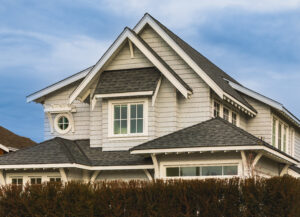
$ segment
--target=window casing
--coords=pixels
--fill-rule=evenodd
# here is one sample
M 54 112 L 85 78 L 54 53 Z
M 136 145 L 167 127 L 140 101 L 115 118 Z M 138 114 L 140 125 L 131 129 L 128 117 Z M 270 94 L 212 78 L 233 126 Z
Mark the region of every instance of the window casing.
M 65 134 L 69 132 L 70 131 L 72 127 L 71 122 L 71 118 L 69 114 L 57 114 L 54 120 L 54 127 L 57 132 L 61 134 Z
M 23 184 L 23 178 L 12 178 L 11 182 L 13 184 L 11 185 L 22 186 Z
M 49 177 L 49 182 L 59 182 L 57 183 L 61 182 L 61 178 L 59 177 Z
M 212 113 L 213 117 L 221 117 L 226 120 L 232 123 L 233 125 L 238 126 L 239 126 L 239 116 L 238 114 L 227 107 L 226 107 L 217 101 L 215 100 L 213 100 L 213 111 Z
M 222 176 L 226 176 L 224 177 L 231 176 L 237 176 L 238 174 L 238 165 L 209 165 L 207 166 L 184 166 L 170 167 L 166 167 L 166 177 L 170 178 L 181 177 L 205 177 Z
M 109 118 L 108 122 L 109 128 L 109 137 L 115 137 L 146 136 L 148 133 L 148 102 L 146 98 L 142 100 L 115 100 L 109 102 Z
M 272 145 L 282 151 L 288 153 L 288 149 L 289 151 L 290 155 L 291 154 L 292 144 L 293 143 L 289 142 L 289 126 L 284 122 L 277 117 L 273 117 L 272 126 Z M 290 136 L 292 137 L 292 135 Z M 292 138 L 290 139 L 292 140 Z
M 31 177 L 30 179 L 30 183 L 33 185 L 40 184 L 42 184 L 42 178 L 40 177 Z

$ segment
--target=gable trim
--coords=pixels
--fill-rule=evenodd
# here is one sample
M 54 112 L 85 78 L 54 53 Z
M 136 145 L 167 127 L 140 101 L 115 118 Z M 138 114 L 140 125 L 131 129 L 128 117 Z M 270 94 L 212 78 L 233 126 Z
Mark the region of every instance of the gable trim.
M 138 92 L 134 92 L 118 93 L 102 94 L 97 94 L 93 97 L 97 99 L 100 98 L 111 98 L 120 97 L 137 96 L 147 96 L 151 95 L 151 96 L 153 95 L 153 91 L 142 91 Z
M 36 100 L 57 90 L 64 87 L 81 79 L 85 77 L 89 72 L 93 66 L 90 67 L 75 74 L 62 80 L 51 85 L 36 92 L 27 96 L 26 99 L 27 102 L 31 102 Z
M 158 58 L 154 56 L 151 52 L 137 37 L 127 26 L 124 30 L 116 40 L 100 59 L 96 64 L 90 71 L 85 78 L 74 91 L 71 95 L 69 99 L 70 104 L 79 96 L 86 86 L 88 86 L 94 76 L 100 71 L 110 58 L 127 38 L 149 59 L 176 88 L 182 93 L 184 97 L 188 98 L 188 95 L 192 93 L 180 83 L 175 77 L 161 62 Z
M 224 95 L 229 96 L 204 72 L 180 46 L 162 29 L 152 18 L 149 14 L 145 14 L 144 16 L 135 27 L 134 30 L 137 34 L 143 29 L 146 24 L 150 25 L 169 45 L 193 70 L 199 75 L 218 96 L 222 99 L 224 98 Z M 254 115 L 256 115 L 256 112 L 244 105 L 240 102 L 236 100 L 234 100 L 234 101 Z M 232 98 L 234 97 L 229 97 Z

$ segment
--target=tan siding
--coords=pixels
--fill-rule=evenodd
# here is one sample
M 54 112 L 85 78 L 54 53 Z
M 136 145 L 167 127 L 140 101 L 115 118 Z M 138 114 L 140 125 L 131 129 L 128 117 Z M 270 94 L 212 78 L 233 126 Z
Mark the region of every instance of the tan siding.
M 265 141 L 271 144 L 272 134 L 272 120 L 270 107 L 260 102 L 249 97 L 244 96 L 249 103 L 257 110 L 257 114 L 256 117 L 249 119 L 247 125 L 247 131 L 257 137 L 263 137 Z
M 78 102 L 80 101 L 76 101 L 72 104 L 76 107 L 76 112 L 71 114 L 73 114 L 73 116 L 75 124 L 75 132 L 70 131 L 66 134 L 60 134 L 54 130 L 53 133 L 51 133 L 49 121 L 46 115 L 45 113 L 44 122 L 44 127 L 45 127 L 44 131 L 45 139 L 48 139 L 56 137 L 62 137 L 68 139 L 88 139 L 89 137 L 90 123 L 90 114 L 89 110 L 90 110 L 89 104 Z M 68 104 L 69 96 L 73 91 L 75 88 L 77 84 L 73 84 L 73 85 L 62 89 L 62 90 L 58 91 L 47 97 L 44 104 L 47 105 L 55 104 L 56 105 L 60 104 L 62 105 L 66 105 Z M 53 114 L 52 117 L 53 123 L 55 124 L 54 122 L 55 114 Z
M 99 174 L 96 180 L 96 181 L 113 180 L 121 180 L 125 181 L 136 180 L 141 180 L 145 181 L 149 180 L 143 170 L 115 170 L 113 171 L 104 171 Z
M 158 109 L 157 114 L 162 112 L 167 113 L 167 109 L 172 110 L 170 114 L 177 113 L 177 118 L 173 118 L 173 123 L 177 122 L 176 129 L 181 129 L 206 120 L 210 118 L 210 90 L 207 84 L 193 71 L 171 47 L 150 27 L 146 27 L 141 33 L 140 35 L 159 56 L 193 89 L 193 94 L 190 99 L 186 99 L 179 94 L 178 94 L 176 103 L 172 95 L 166 97 L 167 93 L 161 94 L 163 98 L 161 98 L 157 104 Z M 166 128 L 162 126 L 158 126 L 156 130 L 158 132 L 156 136 L 160 136 L 173 131 L 176 127 L 172 125 L 171 128 Z M 170 89 L 173 95 L 177 94 L 176 93 L 175 89 Z M 169 108 L 172 106 L 176 106 L 177 103 L 177 108 Z M 170 105 L 159 105 L 163 103 Z M 156 123 L 159 123 L 158 119 Z M 170 123 L 166 124 L 170 126 Z M 175 109 L 178 111 L 173 111 Z
M 271 176 L 278 176 L 280 172 L 279 169 L 279 164 L 276 162 L 272 160 L 265 157 L 262 157 L 257 164 L 255 170 L 258 174 L 264 176 L 264 175 Z
M 153 65 L 141 52 L 139 49 L 134 46 L 134 58 L 131 58 L 130 51 L 128 43 L 126 43 L 122 49 L 119 52 L 109 65 L 107 66 L 105 70 L 109 70 L 126 69 L 135 68 L 152 67 Z

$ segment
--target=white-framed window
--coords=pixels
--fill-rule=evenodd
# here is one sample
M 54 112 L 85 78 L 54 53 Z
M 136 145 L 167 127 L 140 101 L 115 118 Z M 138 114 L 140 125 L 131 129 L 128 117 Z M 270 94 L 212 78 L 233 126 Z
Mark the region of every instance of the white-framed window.
M 49 177 L 49 182 L 61 182 L 61 178 L 59 177 Z
M 15 177 L 11 178 L 11 183 L 12 185 L 21 186 L 23 185 L 23 178 L 21 177 Z
M 225 176 L 237 176 L 238 174 L 238 165 L 205 165 L 201 166 L 170 166 L 165 168 L 166 170 L 166 177 L 170 178 L 181 177 L 212 177 L 216 176 L 220 177 Z
M 213 108 L 213 112 L 212 113 L 213 117 L 221 117 L 229 122 L 231 122 L 233 125 L 238 126 L 239 124 L 239 117 L 238 113 L 235 112 L 227 107 L 226 107 L 217 101 L 215 100 L 214 99 L 212 104 Z
M 57 132 L 61 134 L 65 134 L 69 132 L 70 131 L 72 126 L 71 125 L 71 118 L 69 114 L 60 114 L 56 115 L 56 116 L 54 120 L 54 127 Z
M 288 153 L 288 150 L 291 150 L 291 144 L 289 141 L 289 126 L 283 121 L 280 118 L 273 116 L 272 125 L 272 145 L 282 151 Z M 291 155 L 290 151 L 289 152 Z
M 289 150 L 289 154 L 294 157 L 294 149 L 295 145 L 294 147 L 295 143 L 295 132 L 293 128 L 291 128 L 290 133 L 290 143 Z
M 30 177 L 30 184 L 34 185 L 38 184 L 42 184 L 42 178 L 40 177 Z
M 148 99 L 133 99 L 131 100 L 113 100 L 109 101 L 109 109 L 108 113 L 109 118 L 108 122 L 109 128 L 109 137 L 117 137 L 140 136 L 144 136 L 148 134 Z

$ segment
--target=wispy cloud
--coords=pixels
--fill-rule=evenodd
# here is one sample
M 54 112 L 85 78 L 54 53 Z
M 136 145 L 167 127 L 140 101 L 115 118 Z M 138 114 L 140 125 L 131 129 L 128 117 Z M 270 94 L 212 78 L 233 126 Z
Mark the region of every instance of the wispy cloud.
M 98 60 L 111 43 L 110 40 L 97 40 L 85 35 L 76 35 L 59 37 L 54 35 L 44 34 L 36 32 L 24 31 L 20 30 L 2 29 L 0 32 L 0 40 L 1 38 L 0 48 L 2 52 L 0 52 L 0 75 L 6 71 L 1 71 L 1 68 L 16 67 L 20 67 L 24 66 L 32 68 L 32 74 L 29 76 L 37 76 L 41 79 L 45 78 L 50 79 L 47 75 L 51 74 L 51 77 L 55 79 L 64 77 L 93 64 Z

